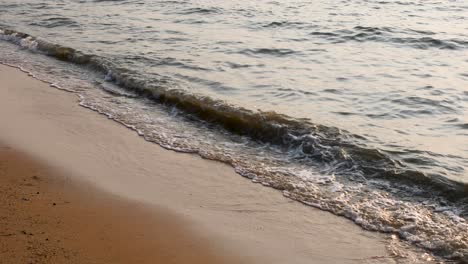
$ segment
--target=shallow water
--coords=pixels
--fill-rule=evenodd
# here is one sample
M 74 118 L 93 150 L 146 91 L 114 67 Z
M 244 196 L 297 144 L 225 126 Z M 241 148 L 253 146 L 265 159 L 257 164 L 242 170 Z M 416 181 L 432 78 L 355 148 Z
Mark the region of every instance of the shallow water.
M 171 149 L 192 152 L 233 165 L 239 173 L 256 181 L 281 190 L 286 196 L 351 219 L 367 229 L 395 233 L 417 245 L 447 257 L 460 259 L 468 255 L 467 211 L 468 155 L 468 23 L 468 4 L 462 1 L 250 1 L 71 1 L 24 1 L 2 0 L 0 4 L 0 38 L 18 44 L 19 48 L 5 42 L 1 43 L 0 60 L 29 69 L 45 79 L 77 92 L 82 96 L 82 103 L 134 128 L 147 139 Z M 66 61 L 55 61 L 39 54 L 46 54 Z M 6 28 L 32 35 L 16 34 Z

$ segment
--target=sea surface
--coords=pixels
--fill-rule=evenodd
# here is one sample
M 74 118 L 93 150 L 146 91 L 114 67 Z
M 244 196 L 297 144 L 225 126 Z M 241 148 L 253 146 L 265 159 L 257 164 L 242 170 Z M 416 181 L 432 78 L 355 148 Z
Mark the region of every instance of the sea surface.
M 193 153 L 232 165 L 239 174 L 263 185 L 277 189 L 290 198 L 349 219 L 368 230 L 384 232 L 447 261 L 468 262 L 468 2 L 464 0 L 437 1 L 427 0 L 287 0 L 278 1 L 145 0 L 0 0 L 0 63 L 20 67 L 55 87 L 68 90 L 80 96 L 81 105 L 97 111 L 135 130 L 147 140 L 173 150 Z

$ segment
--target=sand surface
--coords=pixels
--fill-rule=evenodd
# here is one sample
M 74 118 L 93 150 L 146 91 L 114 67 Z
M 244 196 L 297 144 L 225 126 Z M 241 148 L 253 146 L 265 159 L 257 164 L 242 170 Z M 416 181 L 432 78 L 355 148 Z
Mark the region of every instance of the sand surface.
M 78 203 L 63 204 L 65 200 L 59 197 L 60 208 L 76 205 L 75 209 L 67 209 L 56 215 L 56 219 L 74 219 L 83 210 L 87 210 L 89 223 L 85 226 L 108 231 L 110 235 L 101 239 L 110 246 L 120 244 L 114 251 L 119 252 L 127 247 L 130 253 L 138 239 L 130 235 L 134 228 L 148 231 L 146 238 L 139 242 L 151 244 L 154 240 L 161 239 L 158 230 L 166 230 L 164 218 L 156 218 L 156 224 L 143 221 L 135 224 L 130 221 L 122 224 L 122 229 L 117 222 L 121 218 L 137 218 L 139 222 L 142 217 L 128 217 L 133 214 L 147 214 L 163 210 L 184 223 L 196 239 L 201 239 L 204 248 L 222 256 L 226 259 L 256 263 L 396 263 L 387 248 L 388 236 L 365 231 L 347 220 L 284 198 L 280 192 L 253 183 L 235 173 L 232 168 L 220 163 L 202 159 L 195 155 L 176 153 L 145 141 L 133 131 L 88 109 L 78 106 L 78 97 L 74 94 L 58 90 L 30 77 L 14 68 L 0 66 L 0 140 L 60 173 L 62 185 L 83 185 L 85 191 L 73 191 L 73 196 L 78 202 L 80 195 L 88 198 L 88 193 L 97 202 L 88 208 Z M 119 198 L 121 202 L 111 204 L 119 210 L 106 210 L 108 195 Z M 74 242 L 83 244 L 83 238 L 75 228 L 76 220 L 68 230 L 77 236 Z M 74 244 L 57 243 L 53 247 L 62 247 L 73 252 Z M 173 228 L 161 235 L 166 239 L 185 231 L 173 232 Z M 32 212 L 39 214 L 49 207 L 49 201 Z M 31 185 L 31 191 L 25 198 L 34 200 L 35 187 Z M 35 184 L 26 174 L 14 181 L 20 182 L 24 179 Z M 91 259 L 80 263 L 106 263 Z M 79 251 L 86 256 L 92 247 Z M 140 205 L 138 210 L 133 211 L 133 202 Z M 43 223 L 48 228 L 54 229 L 52 223 Z M 17 229 L 11 222 L 10 229 L 17 233 Z M 0 237 L 3 244 L 9 237 Z M 125 238 L 125 242 L 116 242 L 119 238 Z M 180 252 L 171 247 L 170 252 Z M 113 230 L 121 230 L 112 236 Z M 24 206 L 25 211 L 33 209 Z M 32 201 L 24 201 L 25 206 Z M 119 217 L 111 216 L 115 212 Z
M 181 263 L 248 263 L 250 262 L 232 256 L 228 258 L 222 256 L 221 251 L 209 245 L 208 241 L 193 234 L 188 224 L 166 210 L 159 209 L 147 210 L 142 204 L 121 199 L 112 195 L 96 191 L 94 187 L 84 184 L 75 184 L 62 174 L 35 161 L 7 146 L 0 144 L 0 264 L 33 263 Z

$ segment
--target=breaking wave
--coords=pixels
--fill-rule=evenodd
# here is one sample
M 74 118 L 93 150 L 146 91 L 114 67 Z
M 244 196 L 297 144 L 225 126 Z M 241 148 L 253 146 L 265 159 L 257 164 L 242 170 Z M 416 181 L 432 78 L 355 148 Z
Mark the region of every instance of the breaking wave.
M 151 137 L 143 125 L 130 121 L 122 114 L 110 113 L 96 104 L 83 104 L 137 130 L 147 139 L 169 148 L 196 152 L 206 158 L 219 160 L 230 164 L 242 175 L 262 184 L 281 190 L 287 197 L 350 219 L 369 230 L 393 233 L 412 243 L 442 256 L 466 262 L 468 257 L 468 225 L 466 221 L 468 214 L 468 184 L 450 180 L 442 176 L 427 173 L 407 163 L 395 154 L 366 146 L 366 138 L 336 128 L 313 123 L 305 119 L 297 119 L 274 112 L 253 111 L 205 96 L 194 94 L 178 88 L 172 80 L 163 76 L 149 80 L 141 77 L 137 71 L 120 67 L 102 56 L 84 53 L 78 50 L 46 41 L 27 34 L 7 29 L 0 29 L 0 39 L 14 43 L 26 49 L 89 68 L 104 75 L 107 83 L 116 84 L 119 88 L 103 86 L 105 91 L 111 94 L 133 98 L 145 98 L 171 109 L 175 109 L 191 121 L 200 123 L 207 127 L 213 128 L 251 139 L 258 145 L 266 146 L 283 155 L 285 159 L 260 160 L 236 158 L 219 152 L 200 151 L 187 146 L 180 148 L 158 137 Z M 365 38 L 379 36 L 375 29 L 354 28 L 363 34 L 355 38 Z M 248 53 L 272 53 L 289 54 L 289 50 L 249 50 Z M 335 33 L 315 32 L 319 36 L 336 37 Z M 312 168 L 316 175 L 312 176 L 307 168 Z

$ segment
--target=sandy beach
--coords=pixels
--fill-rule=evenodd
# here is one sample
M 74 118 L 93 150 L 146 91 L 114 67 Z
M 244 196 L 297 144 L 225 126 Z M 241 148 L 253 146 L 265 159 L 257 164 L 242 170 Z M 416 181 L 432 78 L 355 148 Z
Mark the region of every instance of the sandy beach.
M 88 109 L 81 107 L 75 94 L 55 89 L 15 68 L 0 66 L 0 163 L 1 206 L 0 211 L 0 263 L 393 263 L 397 262 L 387 247 L 387 236 L 362 230 L 349 221 L 284 198 L 280 192 L 253 183 L 235 173 L 231 167 L 193 155 L 173 152 L 146 141 L 131 130 Z
M 187 223 L 176 217 L 166 210 L 145 210 L 141 204 L 124 200 L 114 196 L 98 192 L 91 186 L 73 184 L 61 173 L 35 161 L 3 144 L 0 148 L 0 205 L 0 224 L 2 228 L 0 233 L 1 263 L 209 263 L 250 263 L 237 257 L 224 258 L 204 239 L 197 236 L 187 227 Z

